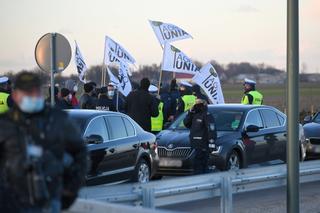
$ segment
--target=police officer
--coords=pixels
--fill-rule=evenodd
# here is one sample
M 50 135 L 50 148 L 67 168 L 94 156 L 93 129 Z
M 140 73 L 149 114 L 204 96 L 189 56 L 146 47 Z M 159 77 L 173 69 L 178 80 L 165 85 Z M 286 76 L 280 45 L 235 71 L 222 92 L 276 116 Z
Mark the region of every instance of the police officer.
M 256 82 L 252 80 L 248 79 L 245 79 L 243 86 L 244 86 L 244 95 L 241 102 L 243 104 L 249 104 L 258 105 L 262 105 L 263 101 L 263 95 L 259 92 L 255 90 Z
M 9 78 L 7 77 L 0 77 L 0 113 L 4 113 L 7 112 L 12 105 L 12 102 L 10 94 L 12 92 L 10 91 Z
M 181 96 L 178 100 L 177 110 L 176 117 L 180 115 L 182 113 L 192 108 L 195 103 L 197 98 L 196 96 L 192 94 L 192 86 L 190 83 L 183 81 L 180 84 L 180 86 L 179 91 Z
M 98 98 L 97 102 L 96 107 L 97 110 L 110 111 L 116 111 L 116 107 L 113 103 L 112 98 L 111 99 L 108 95 L 108 91 L 107 87 L 103 87 L 100 89 L 100 93 L 98 94 Z
M 159 103 L 158 105 L 158 109 L 159 113 L 157 117 L 151 117 L 151 132 L 155 134 L 156 134 L 163 130 L 164 116 L 163 109 L 164 111 L 164 105 L 163 101 L 161 101 L 157 93 L 158 93 L 158 89 L 156 86 L 152 85 L 150 85 L 148 90 L 154 98 L 157 98 Z
M 193 163 L 194 170 L 194 174 L 200 174 L 207 173 L 208 171 L 209 146 L 209 143 L 214 143 L 216 136 L 216 132 L 214 126 L 214 119 L 208 111 L 207 108 L 207 103 L 201 99 L 197 99 L 195 105 L 189 110 L 187 115 L 183 122 L 185 126 L 190 129 L 190 133 L 189 137 L 191 146 L 195 151 L 195 155 Z
M 46 106 L 44 98 L 42 94 L 40 79 L 36 74 L 29 72 L 23 72 L 17 75 L 12 94 L 14 105 L 8 112 L 0 116 L 0 208 L 2 212 L 60 212 L 61 208 L 66 208 L 70 206 L 77 196 L 78 191 L 84 180 L 86 169 L 86 148 L 76 127 L 68 118 L 66 113 L 57 109 L 52 109 Z

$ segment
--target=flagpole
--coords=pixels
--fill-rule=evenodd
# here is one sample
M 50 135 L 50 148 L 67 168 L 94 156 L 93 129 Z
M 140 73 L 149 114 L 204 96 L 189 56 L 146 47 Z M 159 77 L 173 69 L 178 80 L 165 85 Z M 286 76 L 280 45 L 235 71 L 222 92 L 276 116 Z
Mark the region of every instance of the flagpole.
M 162 74 L 163 70 L 162 69 L 162 65 L 161 67 L 159 79 L 158 88 L 158 95 L 160 95 L 160 91 L 162 78 Z M 164 48 L 161 44 L 160 42 L 160 45 L 163 51 L 164 51 Z M 164 52 L 163 53 L 164 55 Z
M 116 89 L 117 87 L 117 94 L 116 105 L 116 109 L 118 113 L 119 111 L 119 90 L 117 85 Z

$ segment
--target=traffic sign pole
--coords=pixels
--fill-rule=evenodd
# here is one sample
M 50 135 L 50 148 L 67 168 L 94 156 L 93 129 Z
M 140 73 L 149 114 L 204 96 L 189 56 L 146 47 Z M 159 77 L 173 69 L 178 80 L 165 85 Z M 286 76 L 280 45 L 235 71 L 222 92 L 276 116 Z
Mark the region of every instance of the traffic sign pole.
M 54 81 L 54 75 L 56 71 L 56 33 L 52 33 L 51 36 L 51 52 L 52 50 L 51 59 L 51 91 L 51 105 L 53 108 L 55 104 L 54 89 L 55 88 Z

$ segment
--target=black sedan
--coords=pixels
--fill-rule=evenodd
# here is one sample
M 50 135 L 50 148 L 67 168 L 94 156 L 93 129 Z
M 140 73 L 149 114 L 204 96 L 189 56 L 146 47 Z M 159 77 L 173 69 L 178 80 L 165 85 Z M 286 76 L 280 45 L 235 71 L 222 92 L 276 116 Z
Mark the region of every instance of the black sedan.
M 266 106 L 245 105 L 235 104 L 225 104 L 223 105 L 209 105 L 208 110 L 215 119 L 215 127 L 217 131 L 217 139 L 213 144 L 209 144 L 210 150 L 209 164 L 221 170 L 236 169 L 246 167 L 251 164 L 260 163 L 279 159 L 285 162 L 286 158 L 286 146 L 287 142 L 286 133 L 286 115 L 272 107 Z M 158 177 L 165 175 L 184 175 L 193 173 L 193 163 L 194 151 L 190 148 L 189 137 L 189 130 L 185 128 L 183 123 L 186 113 L 184 113 L 166 130 L 160 132 L 157 136 L 158 151 L 159 159 L 159 168 L 157 173 Z M 305 157 L 304 139 L 302 126 L 300 126 L 301 150 L 301 160 Z
M 121 113 L 91 110 L 66 110 L 70 118 L 80 127 L 82 136 L 86 142 L 90 158 L 90 169 L 86 179 L 88 185 L 93 185 L 105 183 L 127 181 L 129 180 L 142 183 L 147 182 L 154 174 L 158 165 L 158 158 L 156 151 L 155 137 L 153 134 L 146 132 L 134 121 L 129 117 Z
M 307 116 L 304 120 L 305 123 L 307 123 L 303 126 L 307 143 L 307 148 L 306 153 L 307 151 L 307 158 L 316 158 L 320 157 L 320 112 L 318 112 L 315 116 L 311 117 L 312 116 Z

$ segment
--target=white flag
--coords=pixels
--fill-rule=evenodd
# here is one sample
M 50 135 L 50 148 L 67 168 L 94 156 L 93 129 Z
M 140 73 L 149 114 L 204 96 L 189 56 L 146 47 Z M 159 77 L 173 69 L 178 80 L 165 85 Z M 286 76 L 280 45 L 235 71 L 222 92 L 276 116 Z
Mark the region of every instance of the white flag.
M 192 38 L 192 36 L 182 29 L 172 24 L 160 22 L 158 21 L 150 21 L 149 19 L 150 25 L 151 25 L 153 30 L 161 45 L 163 45 L 167 42 L 169 43 L 175 41 L 183 39 Z
M 125 96 L 129 96 L 127 95 L 132 91 L 132 87 L 128 74 L 128 65 L 124 63 L 120 63 L 119 72 L 119 83 L 118 88 L 121 93 Z
M 118 86 L 120 82 L 119 83 L 119 79 L 115 76 L 113 74 L 109 69 L 107 66 L 106 68 L 109 76 L 110 82 L 117 86 Z
M 164 54 L 163 52 L 162 70 L 165 71 L 169 71 L 174 72 L 191 74 L 195 75 L 200 69 L 193 63 L 189 57 L 188 57 L 182 52 L 177 48 L 168 43 L 165 43 Z
M 128 64 L 135 64 L 135 60 L 123 47 L 113 40 L 110 37 L 106 36 L 105 41 L 105 51 L 104 62 L 107 66 L 108 65 L 113 62 L 117 62 L 119 63 L 120 61 Z
M 79 48 L 77 44 L 78 43 L 74 43 L 76 44 L 75 53 L 75 61 L 77 69 L 77 73 L 78 71 L 80 81 L 84 82 L 85 83 L 86 83 L 85 76 L 85 72 L 86 74 L 87 68 L 86 63 L 85 63 Z
M 220 82 L 220 80 L 216 71 L 213 66 L 209 63 L 208 63 L 202 67 L 199 73 L 198 73 L 193 77 L 193 81 L 199 85 L 205 92 L 213 104 L 223 104 L 224 102 L 224 98 Z

